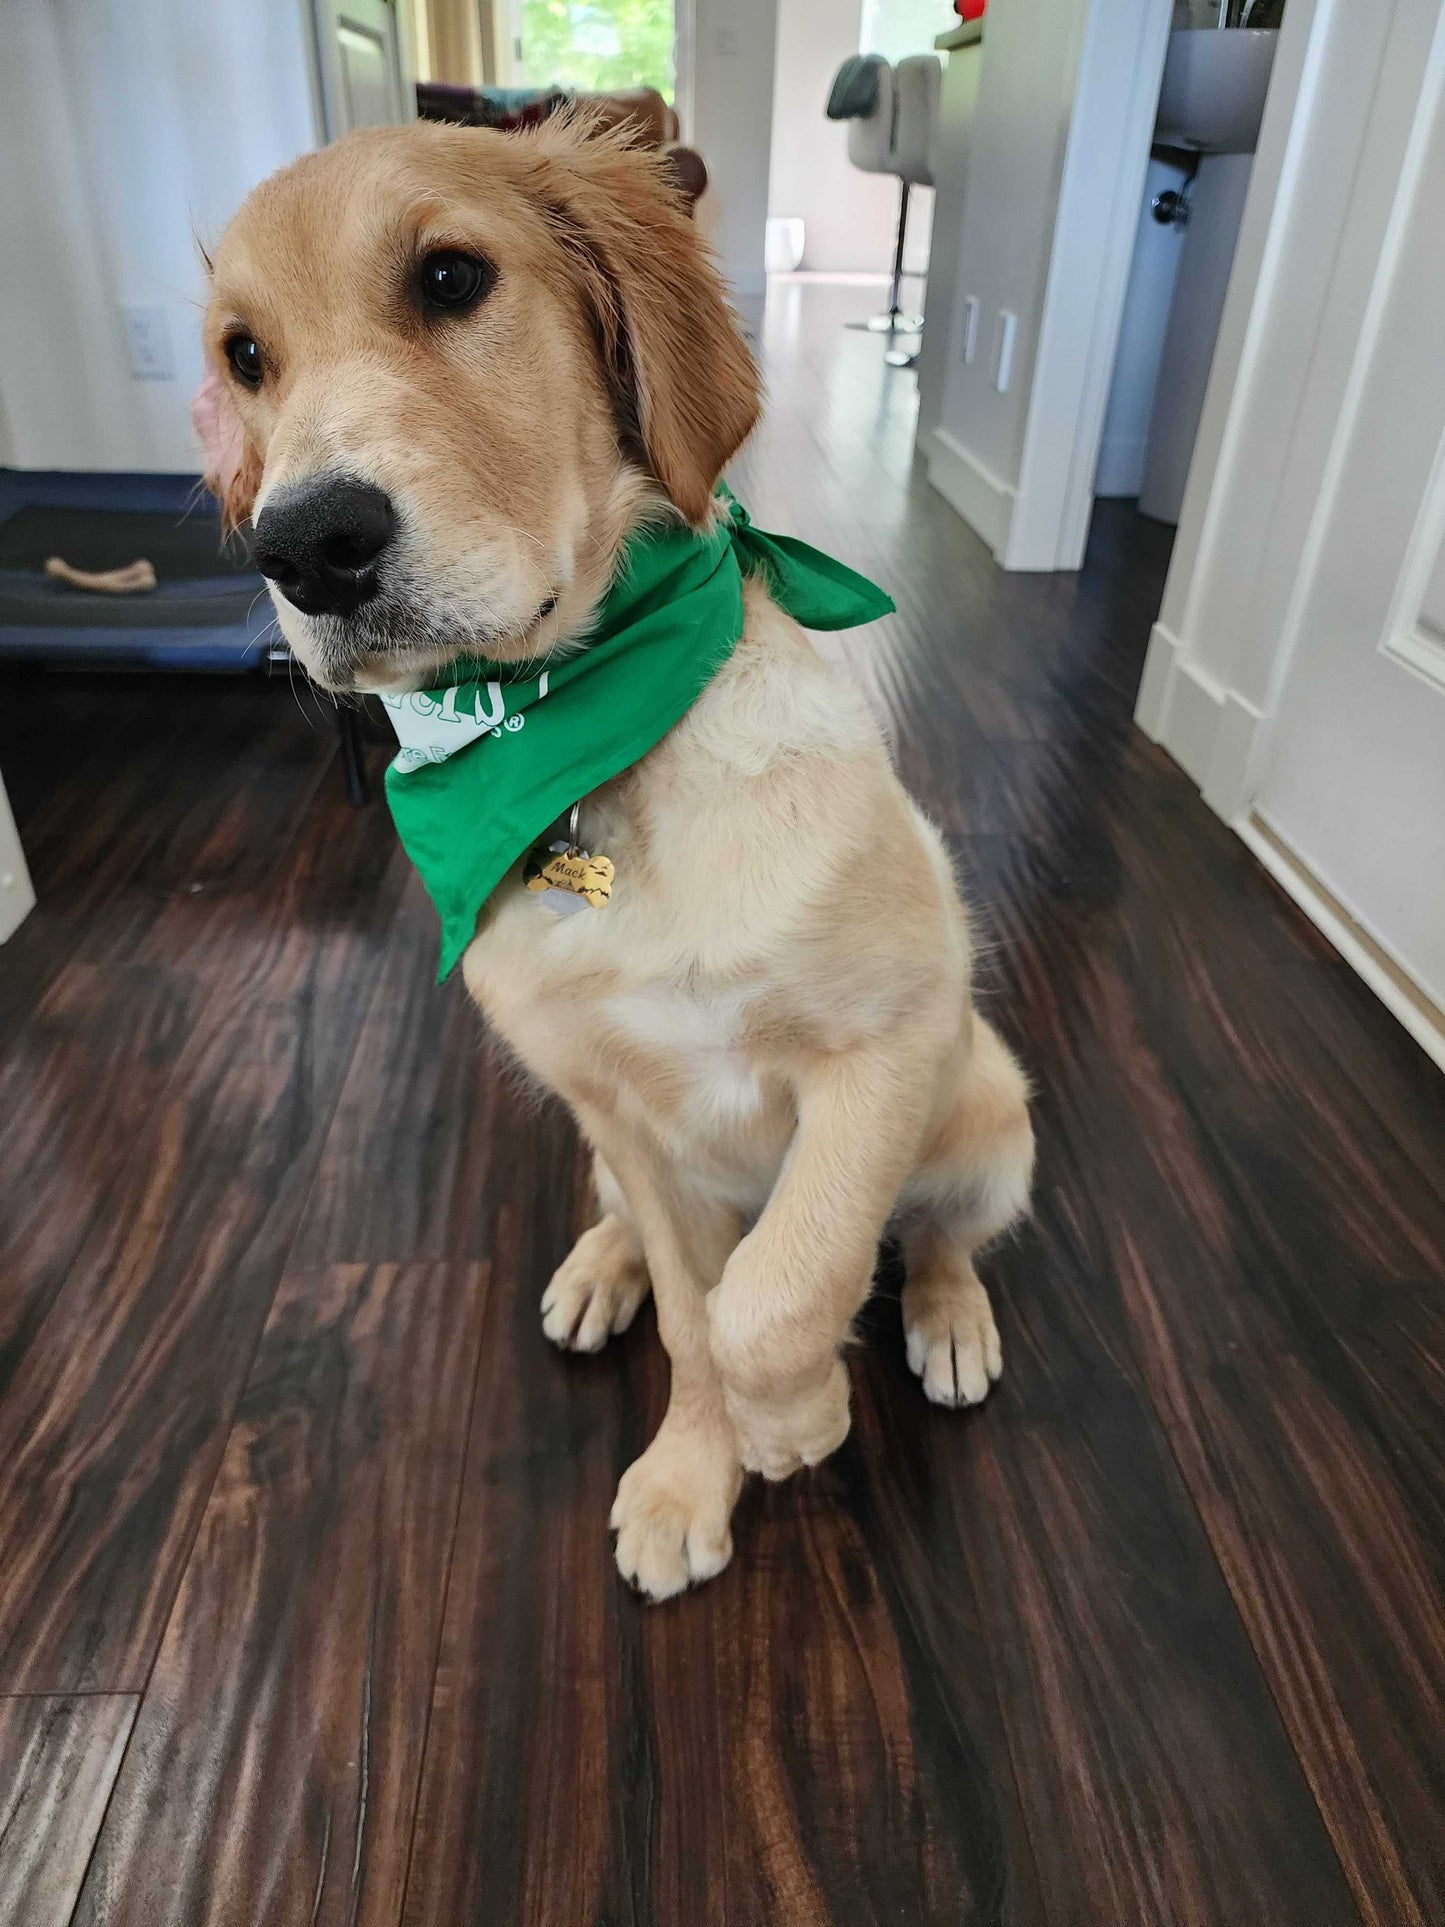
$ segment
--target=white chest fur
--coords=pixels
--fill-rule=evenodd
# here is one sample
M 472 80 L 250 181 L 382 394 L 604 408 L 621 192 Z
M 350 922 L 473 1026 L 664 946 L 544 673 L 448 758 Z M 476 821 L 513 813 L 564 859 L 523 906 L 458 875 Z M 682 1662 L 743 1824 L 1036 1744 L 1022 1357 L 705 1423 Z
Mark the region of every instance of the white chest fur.
M 605 1015 L 617 1028 L 646 1047 L 666 1051 L 675 1062 L 686 1067 L 690 1085 L 687 1109 L 690 1123 L 703 1133 L 746 1125 L 757 1116 L 763 1100 L 759 1080 L 743 1046 L 744 1024 L 751 993 L 735 990 L 687 990 L 666 982 L 644 983 L 606 1000 Z

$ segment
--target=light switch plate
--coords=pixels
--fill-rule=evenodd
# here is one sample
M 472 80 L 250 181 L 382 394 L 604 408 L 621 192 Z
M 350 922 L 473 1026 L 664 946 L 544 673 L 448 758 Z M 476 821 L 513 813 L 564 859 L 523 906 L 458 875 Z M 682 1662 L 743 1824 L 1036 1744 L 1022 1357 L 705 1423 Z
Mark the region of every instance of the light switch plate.
M 994 385 L 999 393 L 1007 392 L 1011 382 L 1018 318 L 1016 313 L 1000 309 L 997 315 L 995 369 Z
M 970 296 L 965 299 L 964 308 L 962 347 L 962 358 L 965 363 L 972 363 L 976 358 L 978 333 L 981 310 L 981 302 L 977 296 Z
M 127 304 L 122 309 L 126 332 L 132 377 L 139 380 L 170 381 L 175 379 L 175 366 L 168 317 L 165 307 Z

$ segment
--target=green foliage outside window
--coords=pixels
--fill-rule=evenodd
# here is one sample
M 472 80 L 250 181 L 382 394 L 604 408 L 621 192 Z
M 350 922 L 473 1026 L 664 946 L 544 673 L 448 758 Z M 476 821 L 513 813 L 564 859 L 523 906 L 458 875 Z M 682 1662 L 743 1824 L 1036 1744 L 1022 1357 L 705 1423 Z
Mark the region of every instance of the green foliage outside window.
M 520 39 L 527 85 L 560 85 L 576 91 L 604 91 L 641 85 L 656 87 L 671 102 L 674 91 L 673 53 L 674 27 L 673 0 L 520 0 Z

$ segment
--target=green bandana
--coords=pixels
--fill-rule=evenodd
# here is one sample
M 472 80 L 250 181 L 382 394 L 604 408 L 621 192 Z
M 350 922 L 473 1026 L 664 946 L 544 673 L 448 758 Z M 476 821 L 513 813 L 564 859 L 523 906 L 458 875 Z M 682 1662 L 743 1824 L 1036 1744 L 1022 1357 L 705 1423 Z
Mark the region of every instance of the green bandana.
M 890 612 L 895 605 L 875 584 L 804 543 L 755 530 L 741 504 L 721 489 L 728 517 L 705 535 L 677 526 L 645 531 L 629 541 L 582 649 L 542 667 L 459 659 L 446 686 L 383 699 L 402 747 L 385 775 L 388 800 L 402 842 L 441 917 L 442 939 L 439 978 L 446 978 L 470 942 L 483 904 L 506 873 L 573 804 L 638 761 L 678 722 L 734 650 L 743 630 L 743 574 L 762 576 L 774 600 L 802 625 L 823 631 L 855 626 Z

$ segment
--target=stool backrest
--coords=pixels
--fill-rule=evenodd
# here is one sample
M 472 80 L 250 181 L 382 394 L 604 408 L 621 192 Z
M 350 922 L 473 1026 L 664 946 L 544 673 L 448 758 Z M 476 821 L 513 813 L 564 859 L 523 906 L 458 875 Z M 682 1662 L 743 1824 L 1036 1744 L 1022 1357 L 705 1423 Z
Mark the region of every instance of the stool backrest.
M 895 91 L 893 70 L 886 62 L 876 67 L 876 90 L 872 110 L 868 115 L 850 118 L 847 123 L 847 149 L 850 162 L 862 171 L 888 173 L 892 171 L 891 158 L 895 112 Z
M 930 53 L 904 58 L 893 68 L 894 92 L 894 130 L 889 169 L 911 185 L 933 186 L 932 152 L 938 114 L 942 67 L 937 55 Z

